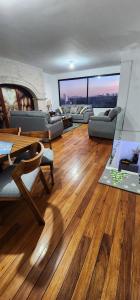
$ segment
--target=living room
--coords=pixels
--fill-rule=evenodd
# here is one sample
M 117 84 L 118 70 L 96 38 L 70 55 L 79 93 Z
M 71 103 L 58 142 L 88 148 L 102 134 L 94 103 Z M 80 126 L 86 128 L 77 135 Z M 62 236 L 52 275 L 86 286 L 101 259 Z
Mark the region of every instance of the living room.
M 114 2 L 107 0 L 98 2 L 82 0 L 74 1 L 37 0 L 23 1 L 19 4 L 17 0 L 3 0 L 0 4 L 0 38 L 1 42 L 0 53 L 0 212 L 0 299 L 62 299 L 106 299 L 140 299 L 140 239 L 139 235 L 140 225 L 140 131 L 139 105 L 140 89 L 140 39 L 139 2 L 127 0 Z

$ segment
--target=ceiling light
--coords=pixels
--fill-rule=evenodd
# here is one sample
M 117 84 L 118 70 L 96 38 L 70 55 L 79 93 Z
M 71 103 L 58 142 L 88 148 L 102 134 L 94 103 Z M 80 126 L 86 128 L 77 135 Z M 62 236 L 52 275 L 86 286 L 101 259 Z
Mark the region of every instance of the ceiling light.
M 97 76 L 98 79 L 101 79 L 101 76 Z
M 69 66 L 69 67 L 72 71 L 75 67 L 74 63 L 72 62 L 74 61 L 70 61 Z

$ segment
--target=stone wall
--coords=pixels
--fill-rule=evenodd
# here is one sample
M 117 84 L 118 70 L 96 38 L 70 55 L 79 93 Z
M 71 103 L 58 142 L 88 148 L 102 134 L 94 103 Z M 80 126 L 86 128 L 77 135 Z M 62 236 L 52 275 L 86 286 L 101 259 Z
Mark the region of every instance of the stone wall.
M 43 99 L 45 98 L 44 83 L 44 78 L 43 69 L 39 68 L 26 64 L 12 60 L 3 58 L 0 58 L 0 84 L 16 84 L 24 87 L 28 89 L 35 98 Z M 39 106 L 39 102 L 37 103 L 36 101 L 35 106 L 36 108 L 40 108 Z

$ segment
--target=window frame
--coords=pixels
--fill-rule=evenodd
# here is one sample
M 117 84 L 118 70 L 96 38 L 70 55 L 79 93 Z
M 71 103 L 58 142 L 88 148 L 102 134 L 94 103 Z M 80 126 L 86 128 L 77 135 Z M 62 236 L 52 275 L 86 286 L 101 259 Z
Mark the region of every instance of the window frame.
M 58 86 L 59 100 L 59 104 L 61 107 L 60 98 L 60 82 L 63 81 L 74 80 L 83 79 L 87 79 L 87 98 L 86 96 L 87 100 L 87 104 L 88 106 L 89 92 L 89 79 L 92 78 L 98 77 L 98 76 L 102 77 L 115 76 L 119 76 L 117 75 L 121 76 L 120 75 L 119 71 L 118 73 L 104 74 L 100 75 L 102 74 L 93 75 L 89 76 L 73 77 L 67 78 L 62 79 L 64 78 L 58 80 Z M 108 108 L 106 107 L 98 107 L 101 108 Z M 75 104 L 70 104 L 73 105 Z M 67 105 L 66 103 L 65 105 Z

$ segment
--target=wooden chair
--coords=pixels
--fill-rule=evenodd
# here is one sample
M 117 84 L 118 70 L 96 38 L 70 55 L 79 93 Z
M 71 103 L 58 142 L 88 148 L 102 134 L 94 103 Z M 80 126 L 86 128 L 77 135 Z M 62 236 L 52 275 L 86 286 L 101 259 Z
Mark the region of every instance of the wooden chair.
M 40 165 L 44 150 L 44 146 L 40 143 L 36 143 L 34 148 L 38 151 L 36 155 L 32 158 L 28 160 L 22 160 L 16 167 L 12 166 L 10 166 L 3 171 L 0 175 L 0 201 L 7 201 L 24 200 L 30 208 L 39 224 L 45 224 L 45 222 L 32 198 L 31 192 L 35 181 L 38 175 L 39 175 L 41 181 L 47 193 L 48 191 L 49 193 L 48 187 L 46 182 L 42 171 L 40 167 Z
M 53 165 L 53 162 L 54 156 L 51 144 L 50 136 L 50 132 L 48 131 L 34 131 L 22 132 L 21 130 L 21 135 L 27 136 L 36 137 L 40 138 L 40 140 L 45 142 L 46 144 L 48 141 L 50 148 L 44 148 L 44 151 L 41 163 L 41 166 L 49 166 L 50 168 L 50 173 L 51 177 L 52 185 L 54 184 Z M 25 154 L 24 152 L 23 158 L 28 158 L 28 156 L 27 151 Z

